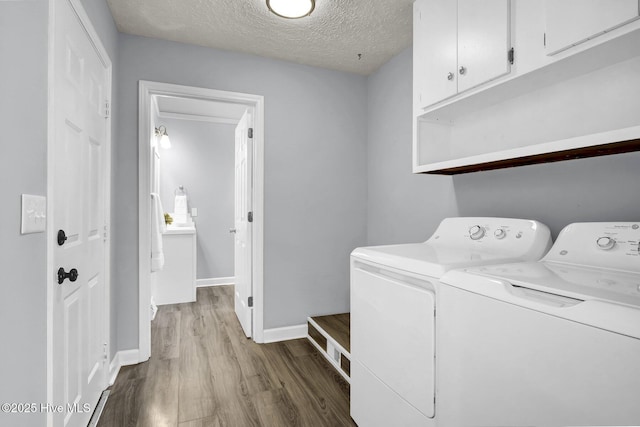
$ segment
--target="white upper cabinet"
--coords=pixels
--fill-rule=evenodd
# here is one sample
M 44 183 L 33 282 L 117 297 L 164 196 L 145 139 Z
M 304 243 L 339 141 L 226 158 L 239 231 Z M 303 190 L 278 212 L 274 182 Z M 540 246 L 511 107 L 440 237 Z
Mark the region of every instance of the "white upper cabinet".
M 506 74 L 510 72 L 510 62 L 508 56 L 508 52 L 510 48 L 510 23 L 509 0 L 458 0 L 458 91 L 461 92 Z
M 419 0 L 414 3 L 414 75 L 415 93 L 417 105 L 421 108 L 450 97 L 457 93 L 457 8 L 456 1 L 444 0 Z
M 510 19 L 509 0 L 417 0 L 414 4 L 414 79 L 416 102 L 417 108 L 424 108 L 469 89 L 511 72 L 508 55 L 510 47 Z
M 545 5 L 546 29 L 546 49 L 548 55 L 553 55 L 632 21 L 639 18 L 639 0 L 546 0 Z
M 413 172 L 418 173 L 454 174 L 640 150 L 640 40 L 639 0 L 415 0 L 414 5 L 414 81 Z M 511 65 L 508 52 L 514 47 L 516 61 Z

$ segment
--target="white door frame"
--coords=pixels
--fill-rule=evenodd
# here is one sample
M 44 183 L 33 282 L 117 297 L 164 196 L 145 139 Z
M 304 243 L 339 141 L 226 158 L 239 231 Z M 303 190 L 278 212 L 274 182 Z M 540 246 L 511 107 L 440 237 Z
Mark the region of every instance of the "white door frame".
M 264 187 L 263 183 L 264 171 L 264 97 L 257 95 L 140 80 L 139 85 L 139 118 L 138 122 L 139 138 L 138 156 L 139 226 L 139 361 L 146 361 L 150 356 L 150 278 L 150 225 L 149 221 L 150 209 L 150 160 L 150 126 L 153 96 L 169 96 L 246 105 L 254 110 L 253 167 L 253 210 L 254 214 L 252 246 L 252 274 L 253 280 L 254 314 L 253 318 L 254 342 L 263 343 L 263 249 Z
M 46 375 L 47 391 L 47 402 L 58 404 L 62 399 L 54 395 L 53 384 L 53 373 L 58 368 L 53 366 L 53 320 L 54 294 L 53 289 L 58 285 L 55 279 L 55 264 L 54 251 L 57 244 L 57 232 L 54 228 L 54 170 L 53 166 L 55 159 L 54 152 L 55 134 L 54 117 L 55 95 L 52 91 L 54 87 L 54 67 L 52 59 L 54 54 L 55 14 L 57 0 L 50 0 L 49 4 L 48 55 L 48 87 L 47 172 L 47 275 L 46 283 L 47 313 L 47 371 Z M 111 115 L 107 116 L 105 148 L 105 222 L 106 226 L 105 257 L 105 288 L 109 291 L 105 293 L 104 305 L 104 336 L 107 347 L 107 355 L 111 355 L 110 327 L 111 259 L 110 255 L 111 239 Z M 59 0 L 68 1 L 85 30 L 99 58 L 106 69 L 109 87 L 106 89 L 105 100 L 110 103 L 112 98 L 112 62 L 88 16 L 80 0 Z M 53 426 L 53 412 L 47 412 L 47 426 Z

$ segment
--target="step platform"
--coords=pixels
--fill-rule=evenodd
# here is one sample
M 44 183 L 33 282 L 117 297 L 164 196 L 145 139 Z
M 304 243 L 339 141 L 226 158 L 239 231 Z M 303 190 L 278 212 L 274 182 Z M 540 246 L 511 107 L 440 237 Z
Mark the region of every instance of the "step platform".
M 350 382 L 350 313 L 339 314 L 322 316 L 308 317 L 308 329 L 307 338 L 347 381 Z

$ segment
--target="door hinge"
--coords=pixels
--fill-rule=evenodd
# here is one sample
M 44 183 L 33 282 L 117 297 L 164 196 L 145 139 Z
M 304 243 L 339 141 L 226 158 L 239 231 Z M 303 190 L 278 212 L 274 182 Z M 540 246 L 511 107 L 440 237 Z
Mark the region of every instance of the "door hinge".
M 107 348 L 107 343 L 103 343 L 103 356 L 105 361 L 109 360 L 108 359 Z
M 253 307 L 253 297 L 251 296 L 249 297 L 248 298 L 248 307 L 251 307 L 249 308 Z
M 252 223 L 253 221 L 253 212 L 248 212 L 247 218 L 248 222 Z
M 253 128 L 248 128 L 248 138 L 253 138 Z
M 543 44 L 546 48 L 546 33 L 543 33 Z
M 513 65 L 514 63 L 514 48 L 512 47 L 508 52 L 508 59 L 509 63 Z
M 104 116 L 105 118 L 109 118 L 110 116 L 110 102 L 109 100 L 105 100 L 104 107 Z
M 106 242 L 108 238 L 108 232 L 107 227 L 105 224 L 103 231 L 103 241 Z

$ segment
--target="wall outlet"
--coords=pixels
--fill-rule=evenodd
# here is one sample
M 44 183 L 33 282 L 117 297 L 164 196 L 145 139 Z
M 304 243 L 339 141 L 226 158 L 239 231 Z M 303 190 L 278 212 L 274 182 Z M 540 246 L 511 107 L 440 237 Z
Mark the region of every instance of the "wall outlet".
M 192 217 L 196 217 L 198 216 L 198 212 L 197 208 L 193 207 L 195 208 L 191 208 L 191 215 Z
M 46 197 L 32 195 L 22 194 L 21 230 L 21 234 L 26 234 L 44 232 L 46 228 Z

